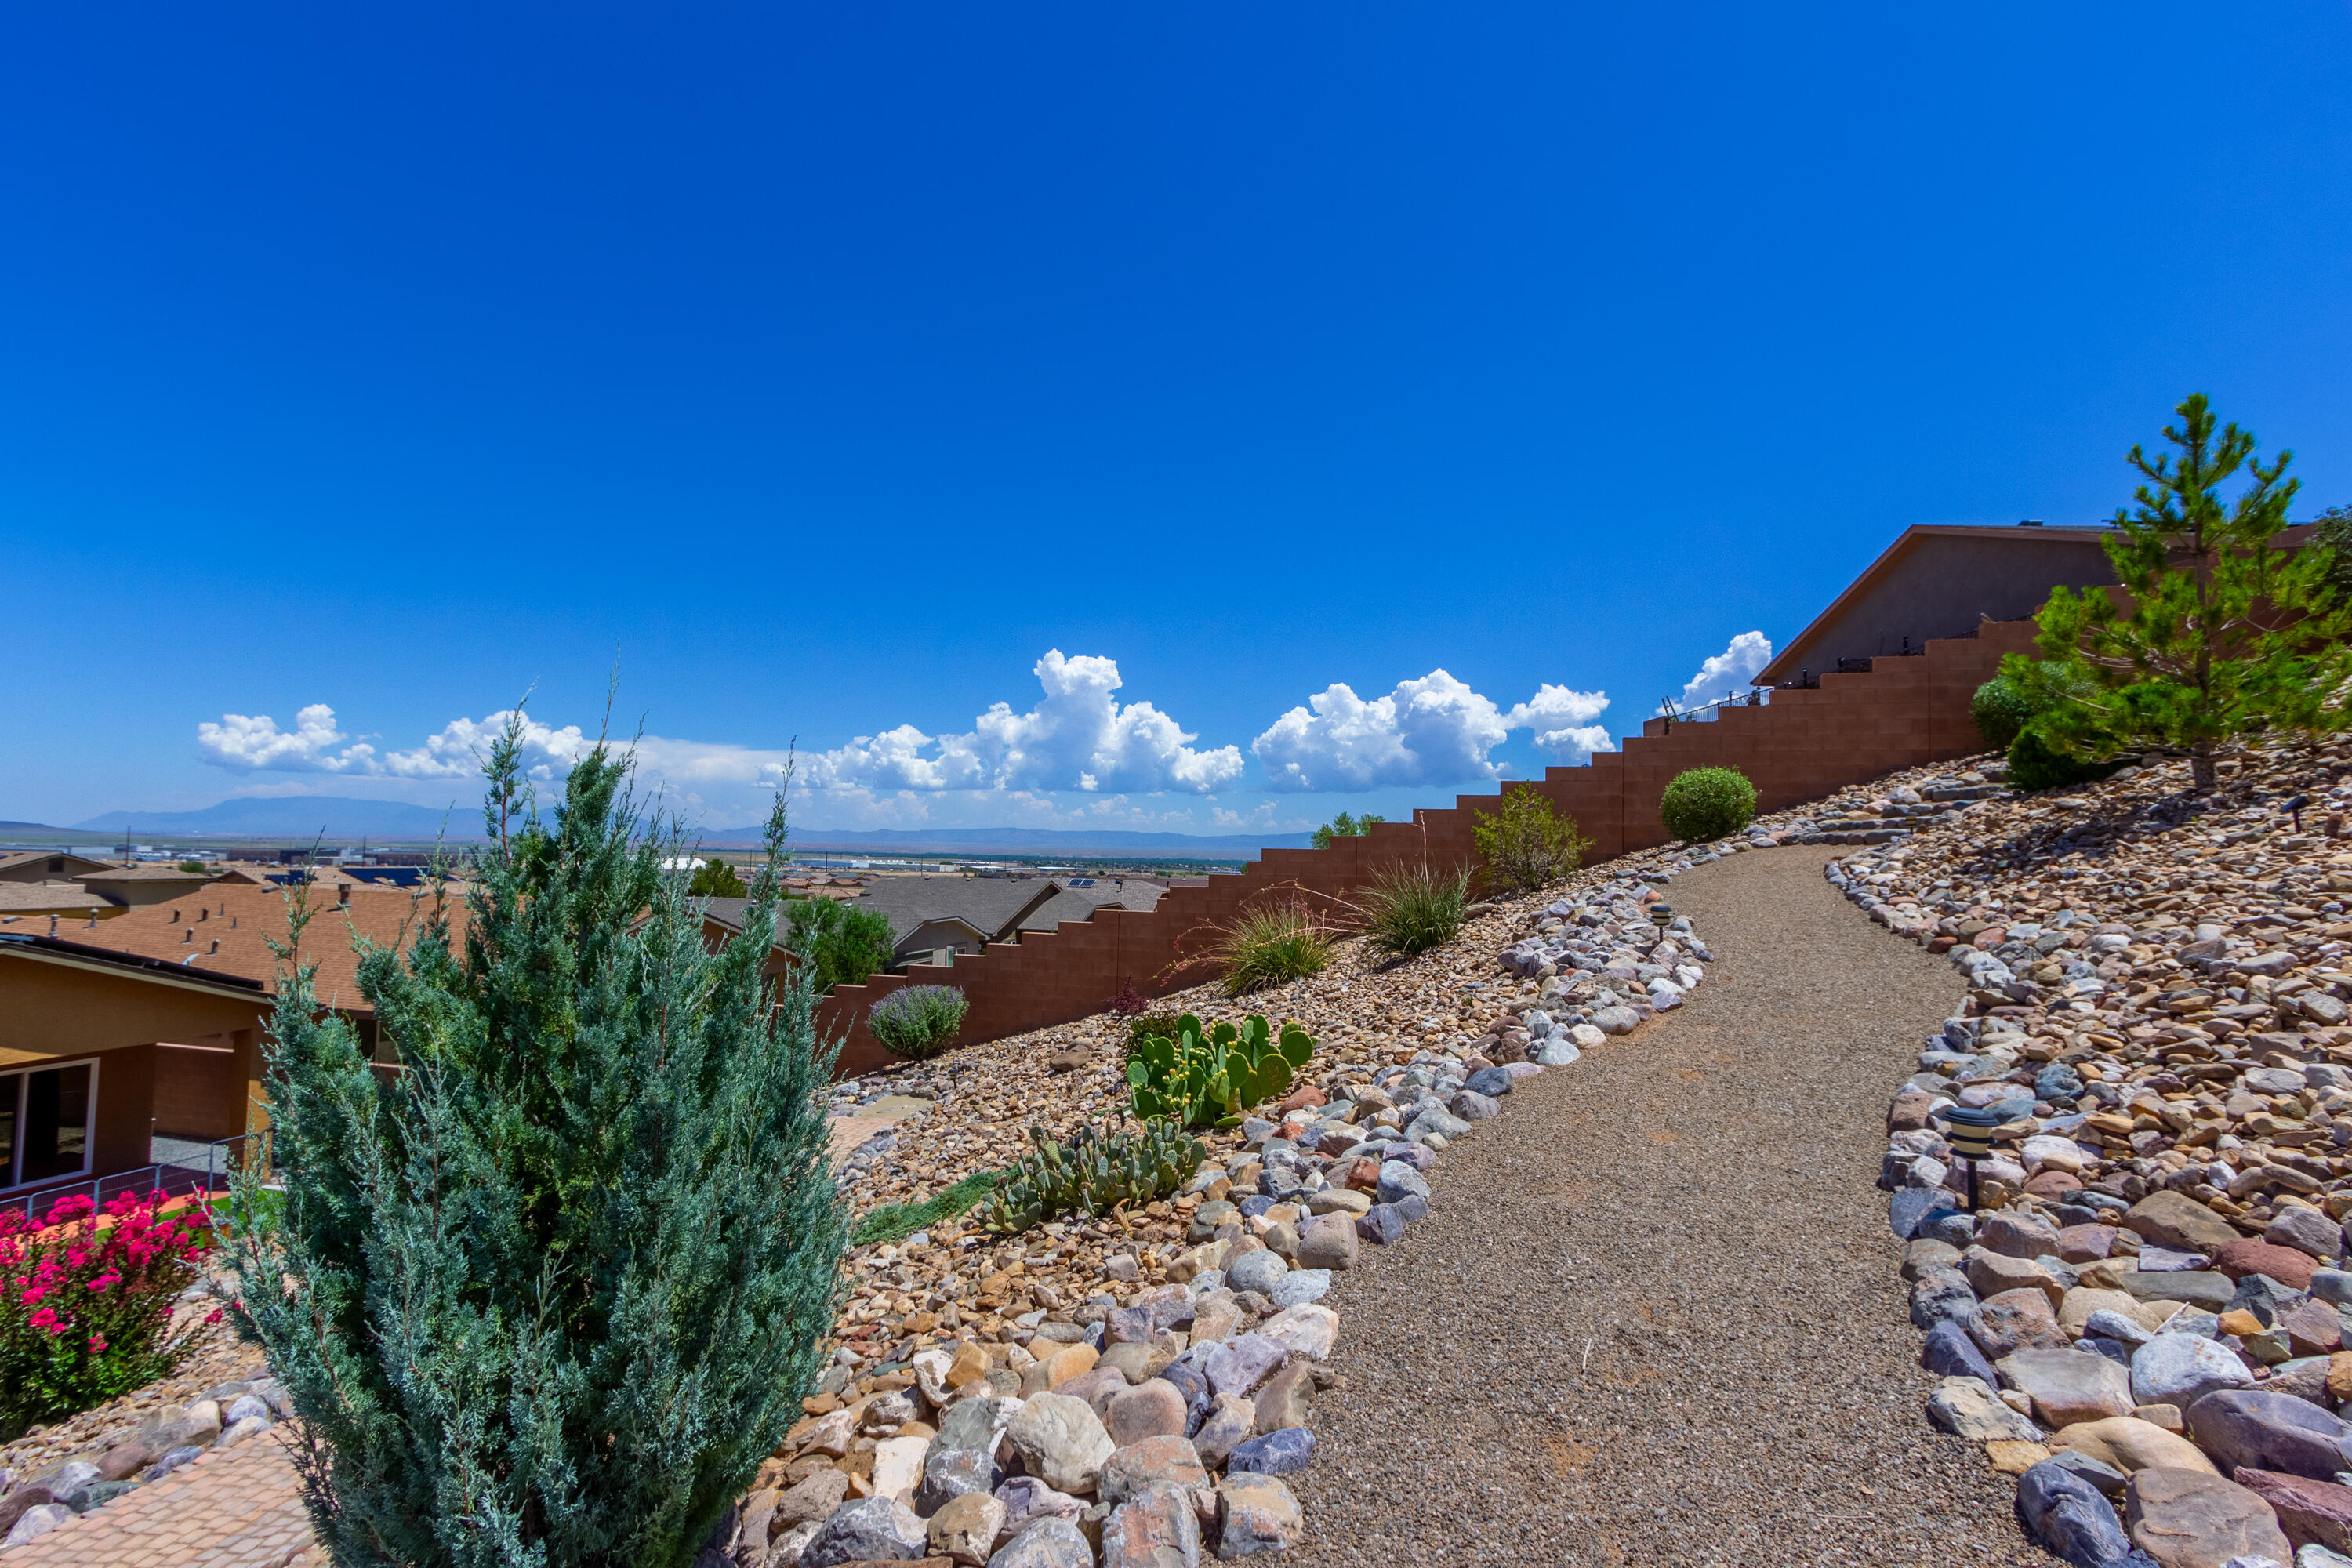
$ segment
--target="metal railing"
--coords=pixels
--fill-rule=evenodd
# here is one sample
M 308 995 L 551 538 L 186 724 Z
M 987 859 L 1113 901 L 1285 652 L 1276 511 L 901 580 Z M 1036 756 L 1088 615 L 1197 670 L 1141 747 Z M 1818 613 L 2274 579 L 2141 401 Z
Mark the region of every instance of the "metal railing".
M 16 1210 L 37 1223 L 62 1198 L 86 1194 L 100 1213 L 108 1201 L 125 1193 L 162 1192 L 166 1200 L 201 1196 L 225 1190 L 232 1177 L 250 1161 L 257 1160 L 263 1172 L 268 1172 L 272 1142 L 268 1129 L 213 1142 L 205 1146 L 205 1160 L 201 1166 L 190 1162 L 162 1162 L 95 1178 L 79 1178 L 29 1186 L 0 1196 L 0 1209 Z
M 1771 688 L 1758 686 L 1739 694 L 1729 695 L 1696 707 L 1684 708 L 1673 698 L 1662 699 L 1657 716 L 1666 720 L 1669 730 L 1674 722 L 1706 722 L 1715 721 L 1722 709 L 1763 706 L 1769 703 Z

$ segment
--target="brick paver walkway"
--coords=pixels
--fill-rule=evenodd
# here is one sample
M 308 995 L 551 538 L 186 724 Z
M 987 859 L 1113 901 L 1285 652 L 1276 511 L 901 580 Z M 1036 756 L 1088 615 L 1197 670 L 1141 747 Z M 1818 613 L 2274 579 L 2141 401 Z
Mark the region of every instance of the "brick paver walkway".
M 288 1449 L 274 1435 L 265 1434 L 229 1449 L 209 1452 L 171 1475 L 134 1490 L 105 1508 L 75 1519 L 35 1541 L 0 1553 L 1 1568 L 286 1568 L 311 1544 L 312 1536 Z

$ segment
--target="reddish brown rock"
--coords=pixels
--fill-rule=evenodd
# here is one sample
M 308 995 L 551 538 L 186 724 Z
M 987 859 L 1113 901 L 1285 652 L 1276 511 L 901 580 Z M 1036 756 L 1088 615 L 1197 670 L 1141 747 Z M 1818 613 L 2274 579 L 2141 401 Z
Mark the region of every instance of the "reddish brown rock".
M 2117 1232 L 2115 1226 L 2093 1223 L 2063 1227 L 2058 1233 L 2058 1256 L 2064 1261 L 2074 1264 L 2084 1264 L 2105 1258 L 2113 1255 Z
M 2305 1252 L 2243 1237 L 2219 1247 L 2212 1253 L 2212 1267 L 2235 1280 L 2255 1274 L 2263 1274 L 2295 1290 L 2307 1289 L 2318 1263 Z
M 2335 1304 L 2308 1297 L 2280 1314 L 2277 1325 L 2288 1333 L 2294 1354 L 2298 1357 L 2335 1354 L 2341 1347 L 2340 1320 Z
M 1887 1116 L 1887 1129 L 1890 1133 L 1923 1130 L 1929 1125 L 1929 1116 L 1934 1098 L 1922 1090 L 1906 1090 L 1896 1095 L 1891 1104 Z
M 2251 1490 L 2201 1471 L 2149 1467 L 2130 1478 L 2125 1513 L 2132 1542 L 2167 1568 L 2221 1568 L 2234 1557 L 2255 1556 L 2284 1563 L 2294 1552 L 2269 1503 Z
M 2292 1475 L 2242 1467 L 2235 1471 L 2234 1481 L 2269 1502 L 2289 1541 L 2297 1547 L 2315 1542 L 2337 1552 L 2352 1552 L 2352 1487 Z
M 2035 1173 L 2025 1182 L 2024 1190 L 2029 1194 L 2046 1197 L 2056 1197 L 2080 1189 L 2082 1185 L 2080 1179 L 2072 1173 L 2053 1170 L 2044 1170 Z

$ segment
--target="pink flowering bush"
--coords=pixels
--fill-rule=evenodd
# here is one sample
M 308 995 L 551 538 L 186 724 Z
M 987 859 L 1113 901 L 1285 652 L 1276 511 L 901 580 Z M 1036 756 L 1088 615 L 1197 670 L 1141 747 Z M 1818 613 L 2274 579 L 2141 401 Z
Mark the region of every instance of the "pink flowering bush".
M 120 1194 L 100 1214 L 87 1194 L 61 1197 L 37 1223 L 15 1209 L 0 1211 L 0 1439 L 13 1437 L 31 1425 L 79 1412 L 167 1375 L 182 1358 L 186 1336 L 171 1333 L 172 1304 L 193 1281 L 210 1238 L 199 1209 L 163 1215 L 162 1192 Z

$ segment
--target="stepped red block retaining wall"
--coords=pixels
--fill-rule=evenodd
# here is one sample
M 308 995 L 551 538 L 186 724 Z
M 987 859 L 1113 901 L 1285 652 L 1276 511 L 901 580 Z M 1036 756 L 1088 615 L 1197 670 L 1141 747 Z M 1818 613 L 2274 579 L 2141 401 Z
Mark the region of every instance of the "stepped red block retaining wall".
M 1592 861 L 1665 843 L 1658 806 L 1666 784 L 1685 769 L 1714 764 L 1736 767 L 1758 784 L 1760 810 L 1778 810 L 1894 771 L 1981 751 L 1969 700 L 2009 651 L 2032 651 L 2033 622 L 1983 623 L 1978 637 L 1930 640 L 1923 656 L 1877 659 L 1869 673 L 1822 674 L 1819 689 L 1775 690 L 1768 706 L 1722 709 L 1710 722 L 1650 721 L 1622 752 L 1596 753 L 1590 766 L 1551 768 L 1535 784 L 1593 841 Z M 1238 874 L 1213 876 L 1206 888 L 1171 888 L 1152 912 L 1113 910 L 959 960 L 950 969 L 924 965 L 835 988 L 820 1006 L 819 1029 L 828 1037 L 846 1034 L 838 1071 L 865 1073 L 894 1060 L 864 1028 L 867 1006 L 894 988 L 925 983 L 960 985 L 971 1005 L 959 1043 L 983 1041 L 1094 1015 L 1128 983 L 1149 997 L 1198 984 L 1215 973 L 1209 964 L 1185 964 L 1213 941 L 1210 928 L 1255 900 L 1304 896 L 1313 902 L 1345 899 L 1385 867 L 1426 856 L 1443 867 L 1473 861 L 1473 816 L 1496 796 L 1460 795 L 1454 806 L 1416 810 L 1413 823 L 1387 823 L 1325 850 L 1270 849 Z

